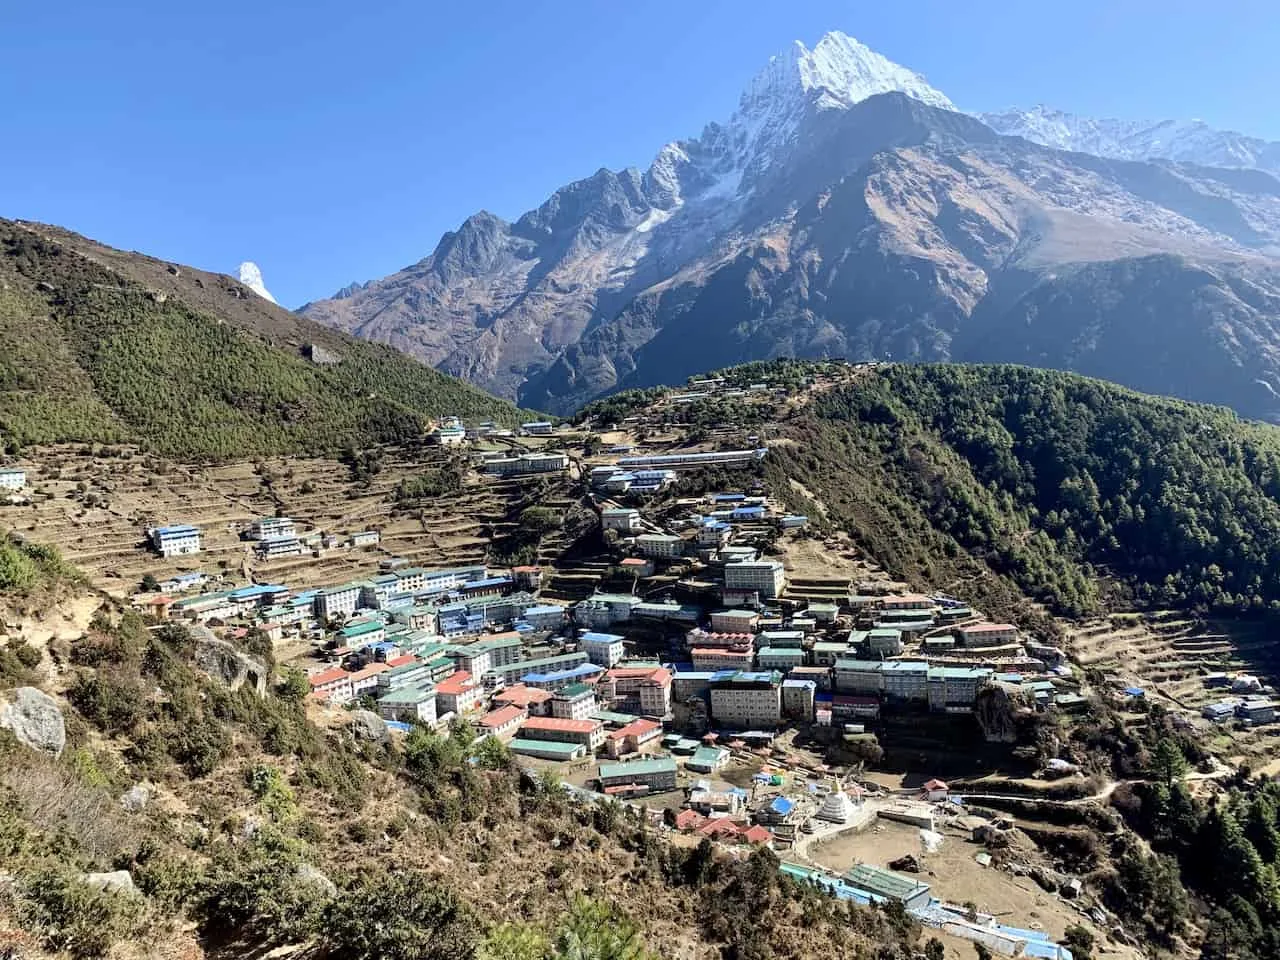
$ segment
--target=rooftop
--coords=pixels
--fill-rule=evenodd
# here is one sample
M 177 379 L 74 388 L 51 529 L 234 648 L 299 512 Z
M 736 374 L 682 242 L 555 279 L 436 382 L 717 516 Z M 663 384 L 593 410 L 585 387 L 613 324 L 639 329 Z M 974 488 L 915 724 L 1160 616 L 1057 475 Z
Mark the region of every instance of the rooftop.
M 601 726 L 600 722 L 595 720 L 580 720 L 550 717 L 535 717 L 529 719 L 521 729 L 566 732 L 585 733 L 589 734 Z
M 484 715 L 478 722 L 481 726 L 492 729 L 503 726 L 524 716 L 525 712 L 522 708 L 515 705 L 507 705 L 494 710 Z
M 901 900 L 906 899 L 928 890 L 928 885 L 902 875 L 867 864 L 857 864 L 845 874 L 845 880 L 850 884 L 869 893 Z
M 674 759 L 667 757 L 661 757 L 620 763 L 600 764 L 598 774 L 601 780 L 636 777 L 668 772 L 674 773 L 676 769 L 676 763 Z
M 556 754 L 568 758 L 573 757 L 583 749 L 583 745 L 579 743 L 554 741 L 555 740 L 538 740 L 523 738 L 515 738 L 509 744 L 510 750 L 515 753 L 532 753 L 536 752 Z
M 476 687 L 472 681 L 471 674 L 466 671 L 457 671 L 439 683 L 436 689 L 439 694 L 458 695 Z
M 609 734 L 610 739 L 622 739 L 628 736 L 639 736 L 662 728 L 662 724 L 658 721 L 645 718 L 640 718 L 632 721 L 625 726 Z
M 528 687 L 522 684 L 509 687 L 494 697 L 495 702 L 507 703 L 518 706 L 526 706 L 544 702 L 552 698 L 552 694 L 548 691 L 537 688 Z

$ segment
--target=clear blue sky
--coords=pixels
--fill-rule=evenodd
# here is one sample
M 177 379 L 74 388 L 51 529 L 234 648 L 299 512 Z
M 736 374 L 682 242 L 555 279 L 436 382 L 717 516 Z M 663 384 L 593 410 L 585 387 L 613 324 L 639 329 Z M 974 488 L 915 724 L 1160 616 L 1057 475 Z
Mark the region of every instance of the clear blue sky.
M 742 87 L 772 54 L 798 38 L 811 45 L 828 29 L 840 29 L 926 76 L 964 109 L 989 109 L 1042 102 L 1083 113 L 1140 118 L 1199 117 L 1213 124 L 1279 140 L 1280 6 L 1273 0 L 925 0 L 902 4 L 824 0 L 548 0 L 293 2 L 226 0 L 217 4 L 86 0 L 6 4 L 0 31 L 0 215 L 58 223 L 110 244 L 229 273 L 242 258 L 259 261 L 270 289 L 288 306 L 327 295 L 346 282 L 384 275 L 430 253 L 442 233 L 481 207 L 513 219 L 560 185 L 606 166 L 645 165 L 665 141 L 697 133 L 707 120 L 727 118 Z

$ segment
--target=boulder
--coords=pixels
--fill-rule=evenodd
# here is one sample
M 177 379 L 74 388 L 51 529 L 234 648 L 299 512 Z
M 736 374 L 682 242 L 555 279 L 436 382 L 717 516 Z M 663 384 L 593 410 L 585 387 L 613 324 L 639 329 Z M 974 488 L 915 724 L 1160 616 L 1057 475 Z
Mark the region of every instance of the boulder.
M 367 710 L 355 710 L 352 715 L 350 726 L 351 732 L 356 739 L 374 742 L 386 742 L 389 738 L 389 731 L 385 721 L 375 713 Z
M 914 854 L 907 854 L 899 858 L 889 862 L 888 866 L 891 870 L 915 873 L 919 873 L 921 869 L 920 861 Z
M 202 633 L 196 633 L 193 660 L 196 667 L 234 691 L 247 683 L 261 696 L 266 694 L 268 674 L 267 668 L 259 661 L 238 650 L 230 643 L 214 636 L 207 630 Z
M 1017 686 L 993 681 L 985 685 L 979 692 L 975 706 L 975 714 L 987 742 L 1017 743 L 1019 715 L 1029 710 L 1024 696 Z
M 1059 880 L 1052 872 L 1044 868 L 1036 866 L 1028 872 L 1031 877 L 1045 892 L 1054 893 L 1059 889 Z
M 156 789 L 149 783 L 138 783 L 121 795 L 120 800 L 121 807 L 128 812 L 138 812 L 144 809 L 154 795 Z
M 97 889 L 112 893 L 133 893 L 136 889 L 130 872 L 126 870 L 118 870 L 109 872 L 91 873 L 84 875 L 83 879 L 86 884 Z
M 324 897 L 329 898 L 336 896 L 337 892 L 336 884 L 314 865 L 306 862 L 300 862 L 296 870 L 296 878 L 302 885 L 312 888 Z
M 11 692 L 0 710 L 0 727 L 11 731 L 19 742 L 28 747 L 57 756 L 62 752 L 66 742 L 66 733 L 64 719 L 56 701 L 52 697 L 33 687 L 19 687 Z

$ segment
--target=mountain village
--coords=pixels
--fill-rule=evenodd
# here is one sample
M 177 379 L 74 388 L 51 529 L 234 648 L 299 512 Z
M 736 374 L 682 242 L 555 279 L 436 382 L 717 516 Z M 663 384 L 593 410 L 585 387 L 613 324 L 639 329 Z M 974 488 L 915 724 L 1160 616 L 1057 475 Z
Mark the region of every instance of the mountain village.
M 1070 957 L 1031 916 L 1015 927 L 957 895 L 955 885 L 920 878 L 920 853 L 1010 834 L 1010 819 L 969 811 L 965 796 L 937 777 L 896 787 L 864 774 L 865 762 L 880 756 L 883 731 L 921 724 L 980 726 L 988 742 L 1012 744 L 1016 726 L 1048 711 L 1082 711 L 1087 692 L 1059 649 L 1006 623 L 991 622 L 961 597 L 911 590 L 868 563 L 857 580 L 799 560 L 823 544 L 762 476 L 770 441 L 724 426 L 722 442 L 663 441 L 659 412 L 709 401 L 751 403 L 780 393 L 767 383 L 737 386 L 706 378 L 622 423 L 596 424 L 597 441 L 584 444 L 580 429 L 538 421 L 512 430 L 446 418 L 427 437 L 434 462 L 465 463 L 468 489 L 547 481 L 589 509 L 591 557 L 566 576 L 566 562 L 541 552 L 535 562 L 496 565 L 483 559 L 441 567 L 399 555 L 376 525 L 339 532 L 311 528 L 289 516 L 261 516 L 230 526 L 253 579 L 237 584 L 235 565 L 205 566 L 209 537 L 227 535 L 179 513 L 143 528 L 137 549 L 164 566 L 130 602 L 158 623 L 180 622 L 206 643 L 244 642 L 252 633 L 269 639 L 278 661 L 305 672 L 316 717 L 376 737 L 404 735 L 416 725 L 500 740 L 533 776 L 553 776 L 584 802 L 618 801 L 643 807 L 678 842 L 712 841 L 735 851 L 766 844 L 779 853 L 784 871 L 858 903 L 897 900 L 925 925 L 1009 956 Z M 1044 885 L 1062 914 L 1106 922 L 1104 910 L 1080 897 L 1080 880 L 1063 877 Z M 366 572 L 353 579 L 318 584 L 306 566 L 339 554 Z M 28 500 L 27 474 L 15 467 L 0 474 L 13 503 Z M 894 855 L 876 856 L 870 839 L 892 830 Z M 966 868 L 992 873 L 992 854 L 980 851 Z M 297 579 L 263 576 L 284 563 Z

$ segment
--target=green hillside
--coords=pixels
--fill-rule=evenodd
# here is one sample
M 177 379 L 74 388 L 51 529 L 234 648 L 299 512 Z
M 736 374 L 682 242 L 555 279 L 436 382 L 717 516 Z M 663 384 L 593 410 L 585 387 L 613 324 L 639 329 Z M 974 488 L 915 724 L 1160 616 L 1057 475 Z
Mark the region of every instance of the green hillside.
M 1280 430 L 1244 421 L 1224 409 L 1147 396 L 1076 375 L 1011 366 L 895 365 L 880 368 L 820 396 L 782 428 L 799 443 L 777 448 L 771 468 L 800 481 L 827 508 L 832 525 L 846 529 L 889 568 L 924 581 L 975 588 L 993 608 L 1011 613 L 1019 608 L 1019 592 L 1069 615 L 1098 610 L 1108 590 L 1122 595 L 1126 604 L 1192 606 L 1234 613 L 1280 610 Z
M 336 334 L 258 298 L 230 278 L 106 248 L 59 229 L 0 220 L 0 435 L 23 444 L 69 441 L 135 442 L 171 456 L 214 458 L 325 451 L 420 436 L 426 418 L 448 414 L 513 423 L 521 417 L 517 408 L 387 348 Z M 337 363 L 315 363 L 309 357 L 337 357 Z

